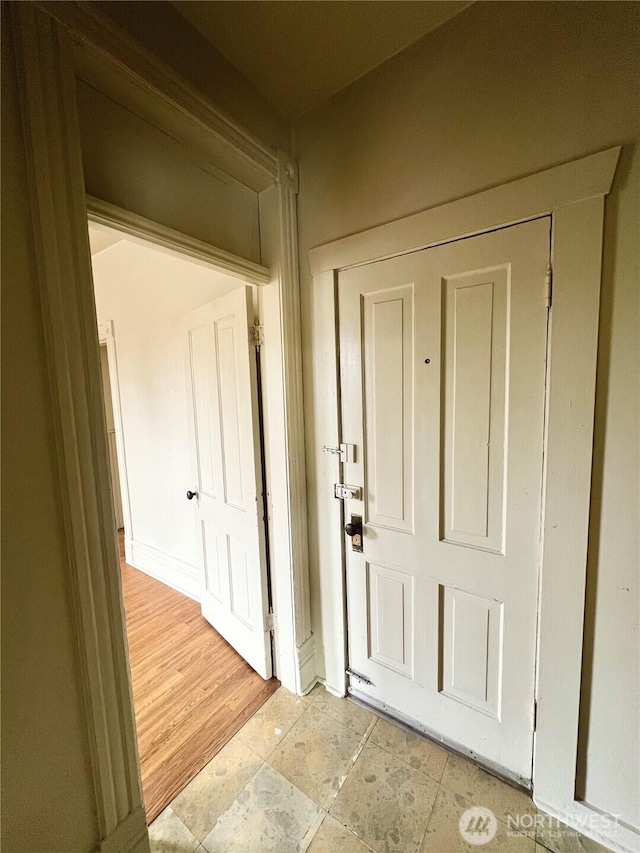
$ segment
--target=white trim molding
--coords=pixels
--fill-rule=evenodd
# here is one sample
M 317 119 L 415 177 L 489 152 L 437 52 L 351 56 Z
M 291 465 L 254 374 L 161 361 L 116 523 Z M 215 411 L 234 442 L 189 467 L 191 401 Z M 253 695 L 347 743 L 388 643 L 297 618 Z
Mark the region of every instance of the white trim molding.
M 290 516 L 290 543 L 293 573 L 293 597 L 295 610 L 296 644 L 298 648 L 311 637 L 311 625 L 309 587 L 306 491 L 306 477 L 302 369 L 299 273 L 297 243 L 297 169 L 292 160 L 282 170 L 286 180 L 278 180 L 276 185 L 280 242 L 280 304 L 282 320 L 282 352 L 286 433 L 288 504 L 296 510 Z
M 308 253 L 311 271 L 314 276 L 326 270 L 347 268 L 434 246 L 443 243 L 546 215 L 567 204 L 608 194 L 621 148 L 615 147 L 473 195 L 313 248 Z
M 197 566 L 187 563 L 161 550 L 142 542 L 125 538 L 125 553 L 127 563 L 136 569 L 160 581 L 164 584 L 190 598 L 195 601 L 200 602 L 200 583 L 199 570 Z
M 102 841 L 97 853 L 149 853 L 149 846 L 148 829 L 144 807 L 140 806 L 126 817 L 116 828 L 112 834 Z
M 272 408 L 271 421 L 279 455 L 284 443 L 288 452 L 273 474 L 288 481 L 282 497 L 273 508 L 273 525 L 290 544 L 273 570 L 284 592 L 277 616 L 281 659 L 286 662 L 287 687 L 298 692 L 309 679 L 313 660 L 310 630 L 306 541 L 306 499 L 302 435 L 301 354 L 295 208 L 298 169 L 290 158 L 263 145 L 220 112 L 88 4 L 22 2 L 11 7 L 8 18 L 15 27 L 16 59 L 25 143 L 25 161 L 30 183 L 30 206 L 61 488 L 60 499 L 68 543 L 69 586 L 74 599 L 74 616 L 101 853 L 122 850 L 148 852 L 128 666 L 104 416 L 98 340 L 87 229 L 87 209 L 76 102 L 77 79 L 86 80 L 195 150 L 208 152 L 212 162 L 257 192 L 277 193 L 279 208 L 273 217 L 275 278 L 265 267 L 241 260 L 154 224 L 91 200 L 94 218 L 113 222 L 114 217 L 131 233 L 184 252 L 199 261 L 218 264 L 230 273 L 263 286 L 258 291 L 273 293 L 274 315 L 272 327 L 280 330 L 270 346 L 285 403 Z
M 86 203 L 89 220 L 115 229 L 147 243 L 151 242 L 158 247 L 182 258 L 186 256 L 224 274 L 257 286 L 268 284 L 271 276 L 268 268 L 189 236 L 119 207 L 91 196 L 87 196 Z
M 72 43 L 74 69 L 78 77 L 120 101 L 127 100 L 135 112 L 185 142 L 190 147 L 208 151 L 220 166 L 257 192 L 274 183 L 279 171 L 279 155 L 192 88 L 189 83 L 101 12 L 87 3 L 69 2 L 44 2 L 38 4 L 46 14 L 54 18 L 69 32 Z
M 29 3 L 20 3 L 11 8 L 11 20 L 15 27 L 16 59 L 25 143 L 25 160 L 30 187 L 30 205 L 40 294 L 60 482 L 60 501 L 66 529 L 70 588 L 73 597 L 76 634 L 85 706 L 85 720 L 90 748 L 98 830 L 102 846 L 124 826 L 136 826 L 131 834 L 143 837 L 137 850 L 149 850 L 140 822 L 144 818 L 132 702 L 127 663 L 114 512 L 110 494 L 107 439 L 105 434 L 98 336 L 92 290 L 82 162 L 75 104 L 75 85 L 69 41 L 56 22 Z
M 550 315 L 540 591 L 537 678 L 537 729 L 535 734 L 533 780 L 534 802 L 579 831 L 620 851 L 638 849 L 638 836 L 622 826 L 613 825 L 609 831 L 595 831 L 583 816 L 598 813 L 575 799 L 575 783 L 582 654 L 599 309 L 604 200 L 610 190 L 620 151 L 618 146 L 456 201 L 309 250 L 308 257 L 314 280 L 317 332 L 324 349 L 338 352 L 336 284 L 338 271 L 548 215 L 552 216 L 553 300 Z M 324 611 L 323 642 L 327 686 L 337 693 L 344 692 L 346 617 L 344 613 L 344 572 L 341 528 L 336 524 L 322 526 L 324 570 L 332 573 L 332 583 L 322 593 Z M 320 445 L 340 444 L 339 381 L 335 364 L 322 371 L 322 399 L 316 417 L 327 433 L 315 436 Z M 336 472 L 333 465 L 318 463 L 317 505 L 327 508 Z

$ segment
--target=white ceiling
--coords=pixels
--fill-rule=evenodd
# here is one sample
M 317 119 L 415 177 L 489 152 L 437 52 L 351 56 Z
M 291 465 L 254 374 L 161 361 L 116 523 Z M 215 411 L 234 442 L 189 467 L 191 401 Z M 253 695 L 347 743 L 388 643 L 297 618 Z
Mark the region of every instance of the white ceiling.
M 173 7 L 232 63 L 283 114 L 292 117 L 305 113 L 470 5 L 466 0 L 291 0 L 171 0 Z

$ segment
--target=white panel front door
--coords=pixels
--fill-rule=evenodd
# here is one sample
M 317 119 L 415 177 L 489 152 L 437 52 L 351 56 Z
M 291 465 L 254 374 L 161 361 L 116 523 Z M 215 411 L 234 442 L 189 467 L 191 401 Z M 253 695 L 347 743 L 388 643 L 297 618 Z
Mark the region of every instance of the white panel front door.
M 353 514 L 363 517 L 363 553 L 356 552 L 346 536 L 350 668 L 368 677 L 370 685 L 352 677 L 351 687 L 527 781 L 531 776 L 547 315 L 543 287 L 549 258 L 550 218 L 542 219 L 339 273 L 340 346 L 343 441 L 357 445 L 355 461 L 343 465 L 344 483 L 362 487 L 361 499 L 344 501 L 346 521 Z
M 270 634 L 265 622 L 268 606 L 267 580 L 263 520 L 263 504 L 257 400 L 255 350 L 249 339 L 253 316 L 251 288 L 240 287 L 228 294 L 190 313 L 183 321 L 187 351 L 187 395 L 192 443 L 193 468 L 190 492 L 194 492 L 201 562 L 201 603 L 203 615 L 213 626 L 264 679 L 272 676 Z

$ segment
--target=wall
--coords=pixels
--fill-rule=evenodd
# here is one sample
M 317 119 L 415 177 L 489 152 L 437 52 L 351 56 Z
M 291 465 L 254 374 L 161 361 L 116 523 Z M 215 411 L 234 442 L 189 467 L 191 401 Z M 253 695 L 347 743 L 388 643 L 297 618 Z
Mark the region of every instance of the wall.
M 67 584 L 68 552 L 62 513 L 38 288 L 33 251 L 30 213 L 9 26 L 3 11 L 2 44 L 2 209 L 2 411 L 2 759 L 2 849 L 8 853 L 63 853 L 94 850 L 99 840 L 81 686 L 79 678 L 71 592 Z
M 190 149 L 166 133 L 91 86 L 79 80 L 77 87 L 77 102 L 80 124 L 86 191 L 91 195 L 250 260 L 260 262 L 258 194 L 216 166 L 210 157 Z
M 194 598 L 199 595 L 198 553 L 193 505 L 186 500 L 185 492 L 193 486 L 185 385 L 184 344 L 180 323 L 183 315 L 237 287 L 238 282 L 207 267 L 178 258 L 144 244 L 125 239 L 98 253 L 92 259 L 98 323 L 113 321 L 122 417 L 127 480 L 123 487 L 127 490 L 130 506 L 131 530 L 126 530 L 126 546 L 128 557 L 135 566 L 151 573 Z
M 290 151 L 290 125 L 265 98 L 235 67 L 165 0 L 154 2 L 152 14 L 146 0 L 123 2 L 119 0 L 100 0 L 91 4 L 107 15 L 130 35 L 163 60 L 219 108 L 265 143 L 277 150 Z
M 638 295 L 638 237 L 640 222 L 637 196 L 640 70 L 639 9 L 635 3 L 478 3 L 364 77 L 294 125 L 294 154 L 300 165 L 299 217 L 312 583 L 316 635 L 337 631 L 342 618 L 324 605 L 327 586 L 337 581 L 321 572 L 327 502 L 315 484 L 322 481 L 324 460 L 319 448 L 335 439 L 326 411 L 322 377 L 331 357 L 314 321 L 325 308 L 313 290 L 305 253 L 313 246 L 384 223 L 620 143 L 625 145 L 613 192 L 607 202 L 591 536 L 582 723 L 580 746 L 584 798 L 591 804 L 638 827 L 640 760 L 628 737 L 639 728 L 638 557 L 639 476 Z

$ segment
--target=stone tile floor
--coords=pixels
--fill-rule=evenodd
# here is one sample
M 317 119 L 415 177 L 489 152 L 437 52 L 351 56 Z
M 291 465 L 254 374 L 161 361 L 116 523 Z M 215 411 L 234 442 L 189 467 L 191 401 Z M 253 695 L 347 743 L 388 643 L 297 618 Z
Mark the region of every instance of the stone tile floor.
M 325 853 L 471 853 L 475 851 L 515 853 L 600 853 L 604 848 L 557 823 L 528 831 L 531 835 L 517 835 L 507 823 L 518 815 L 525 829 L 535 825 L 536 808 L 529 797 L 459 757 L 379 717 L 348 700 L 338 699 L 318 686 L 302 700 L 281 687 L 173 801 L 150 826 L 151 853 L 259 853 L 263 851 Z M 496 833 L 492 840 L 481 846 L 464 841 L 459 831 L 460 815 L 474 806 L 483 806 L 495 814 Z

